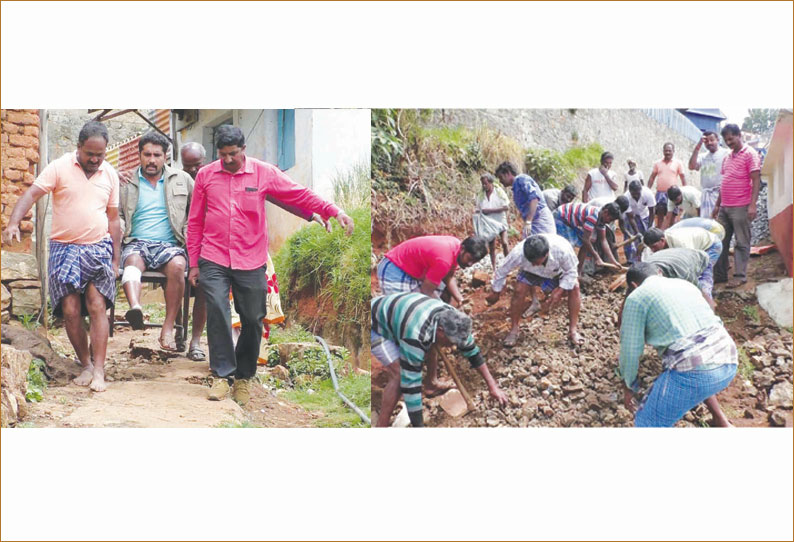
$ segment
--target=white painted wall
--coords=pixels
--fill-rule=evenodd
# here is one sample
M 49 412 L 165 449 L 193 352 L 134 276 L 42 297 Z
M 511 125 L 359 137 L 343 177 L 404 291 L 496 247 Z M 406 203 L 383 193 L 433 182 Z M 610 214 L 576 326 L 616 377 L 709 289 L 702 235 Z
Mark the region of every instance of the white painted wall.
M 314 122 L 312 144 L 313 180 L 313 189 L 323 197 L 329 200 L 333 198 L 332 182 L 335 175 L 349 171 L 356 163 L 370 164 L 370 154 L 371 144 L 370 137 L 371 113 L 369 109 L 315 109 L 313 113 Z
M 294 181 L 315 191 L 325 199 L 333 200 L 332 180 L 338 171 L 346 171 L 359 162 L 370 163 L 370 111 L 363 109 L 295 109 L 295 165 L 284 172 Z M 212 148 L 211 136 L 212 128 L 230 118 L 243 132 L 246 137 L 246 155 L 275 164 L 278 158 L 277 125 L 277 110 L 249 109 L 245 110 L 219 109 L 199 111 L 198 121 L 177 134 L 177 145 L 190 141 L 200 142 L 210 153 Z M 307 224 L 304 220 L 288 213 L 271 204 L 267 204 L 268 232 L 271 253 L 276 251 L 290 235 Z
M 768 215 L 770 219 L 778 214 L 794 203 L 794 189 L 792 180 L 794 176 L 794 162 L 792 114 L 791 110 L 782 110 L 777 121 L 772 139 L 763 166 L 762 175 L 768 182 Z

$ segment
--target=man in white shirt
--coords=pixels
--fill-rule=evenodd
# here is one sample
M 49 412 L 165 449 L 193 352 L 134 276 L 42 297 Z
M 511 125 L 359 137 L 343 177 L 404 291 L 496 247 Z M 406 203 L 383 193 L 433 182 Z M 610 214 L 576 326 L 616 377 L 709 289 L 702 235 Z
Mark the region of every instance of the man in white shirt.
M 632 158 L 627 158 L 627 164 L 629 168 L 628 172 L 624 175 L 624 185 L 623 190 L 626 191 L 628 187 L 628 184 L 635 180 L 641 183 L 641 185 L 644 185 L 644 176 L 642 171 L 636 169 L 637 165 L 636 161 Z
M 680 219 L 695 218 L 700 216 L 701 196 L 701 192 L 696 188 L 692 186 L 671 186 L 667 193 L 667 212 L 662 229 L 666 229 Z
M 720 193 L 722 181 L 721 169 L 724 158 L 730 153 L 729 149 L 720 147 L 718 134 L 711 131 L 705 131 L 701 140 L 697 143 L 690 158 L 688 166 L 690 170 L 699 170 L 701 174 L 701 187 L 702 193 L 700 211 L 700 217 L 710 218 Z M 705 146 L 708 152 L 700 153 L 701 146 Z
M 540 311 L 540 315 L 545 315 L 560 302 L 563 296 L 567 296 L 569 315 L 569 340 L 574 346 L 584 342 L 577 329 L 581 300 L 578 277 L 578 258 L 571 244 L 564 238 L 558 235 L 545 233 L 530 236 L 513 248 L 496 272 L 492 284 L 492 293 L 485 299 L 489 305 L 497 302 L 504 288 L 508 274 L 515 268 L 520 267 L 514 292 L 510 306 L 511 329 L 504 341 L 505 347 L 511 347 L 516 344 L 520 331 L 519 327 L 521 316 L 527 306 L 526 297 L 533 287 L 540 287 L 548 297 Z
M 610 197 L 614 199 L 614 191 L 618 189 L 618 184 L 614 179 L 615 173 L 610 170 L 614 158 L 611 152 L 604 152 L 601 156 L 601 163 L 600 167 L 591 169 L 586 176 L 583 189 L 582 200 L 585 203 L 593 199 L 601 197 Z

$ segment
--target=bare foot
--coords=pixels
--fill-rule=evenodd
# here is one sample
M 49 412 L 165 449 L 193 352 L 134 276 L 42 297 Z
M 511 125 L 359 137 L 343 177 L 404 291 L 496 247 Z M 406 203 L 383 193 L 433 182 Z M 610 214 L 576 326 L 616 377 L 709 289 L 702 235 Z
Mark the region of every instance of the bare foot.
M 446 392 L 455 387 L 454 382 L 450 381 L 443 381 L 438 379 L 428 384 L 423 386 L 423 392 L 424 396 L 429 398 L 437 396 Z
M 505 338 L 503 342 L 504 346 L 509 348 L 514 346 L 517 342 L 519 335 L 519 330 L 511 330 Z
M 93 373 L 93 377 L 90 384 L 89 388 L 93 391 L 98 392 L 102 392 L 107 389 L 107 385 L 104 379 L 104 371 L 100 369 L 95 369 Z
M 83 386 L 84 387 L 89 385 L 93 377 L 93 373 L 94 369 L 93 365 L 89 365 L 88 367 L 84 367 L 80 375 L 73 379 L 73 383 L 79 386 Z
M 569 333 L 569 340 L 575 347 L 584 343 L 584 339 L 578 332 L 574 330 Z

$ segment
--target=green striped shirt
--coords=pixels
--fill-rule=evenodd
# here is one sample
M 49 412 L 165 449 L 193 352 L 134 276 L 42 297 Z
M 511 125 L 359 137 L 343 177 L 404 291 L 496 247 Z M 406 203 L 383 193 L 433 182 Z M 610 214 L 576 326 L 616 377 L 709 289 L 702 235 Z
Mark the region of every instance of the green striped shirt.
M 372 330 L 383 337 L 396 343 L 400 351 L 401 389 L 409 412 L 421 411 L 422 406 L 421 397 L 422 367 L 427 351 L 435 344 L 439 315 L 446 310 L 454 310 L 451 306 L 436 298 L 429 297 L 420 293 L 398 293 L 374 298 L 371 302 L 371 322 Z M 471 333 L 462 347 L 458 347 L 458 351 L 476 368 L 485 363 Z

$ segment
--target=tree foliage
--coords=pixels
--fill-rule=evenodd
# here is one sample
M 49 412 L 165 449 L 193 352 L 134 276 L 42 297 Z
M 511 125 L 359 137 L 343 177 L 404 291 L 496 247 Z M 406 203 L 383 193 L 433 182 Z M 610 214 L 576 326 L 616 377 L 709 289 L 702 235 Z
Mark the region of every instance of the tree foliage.
M 748 109 L 748 114 L 742 122 L 741 130 L 759 134 L 769 134 L 773 131 L 779 109 Z

